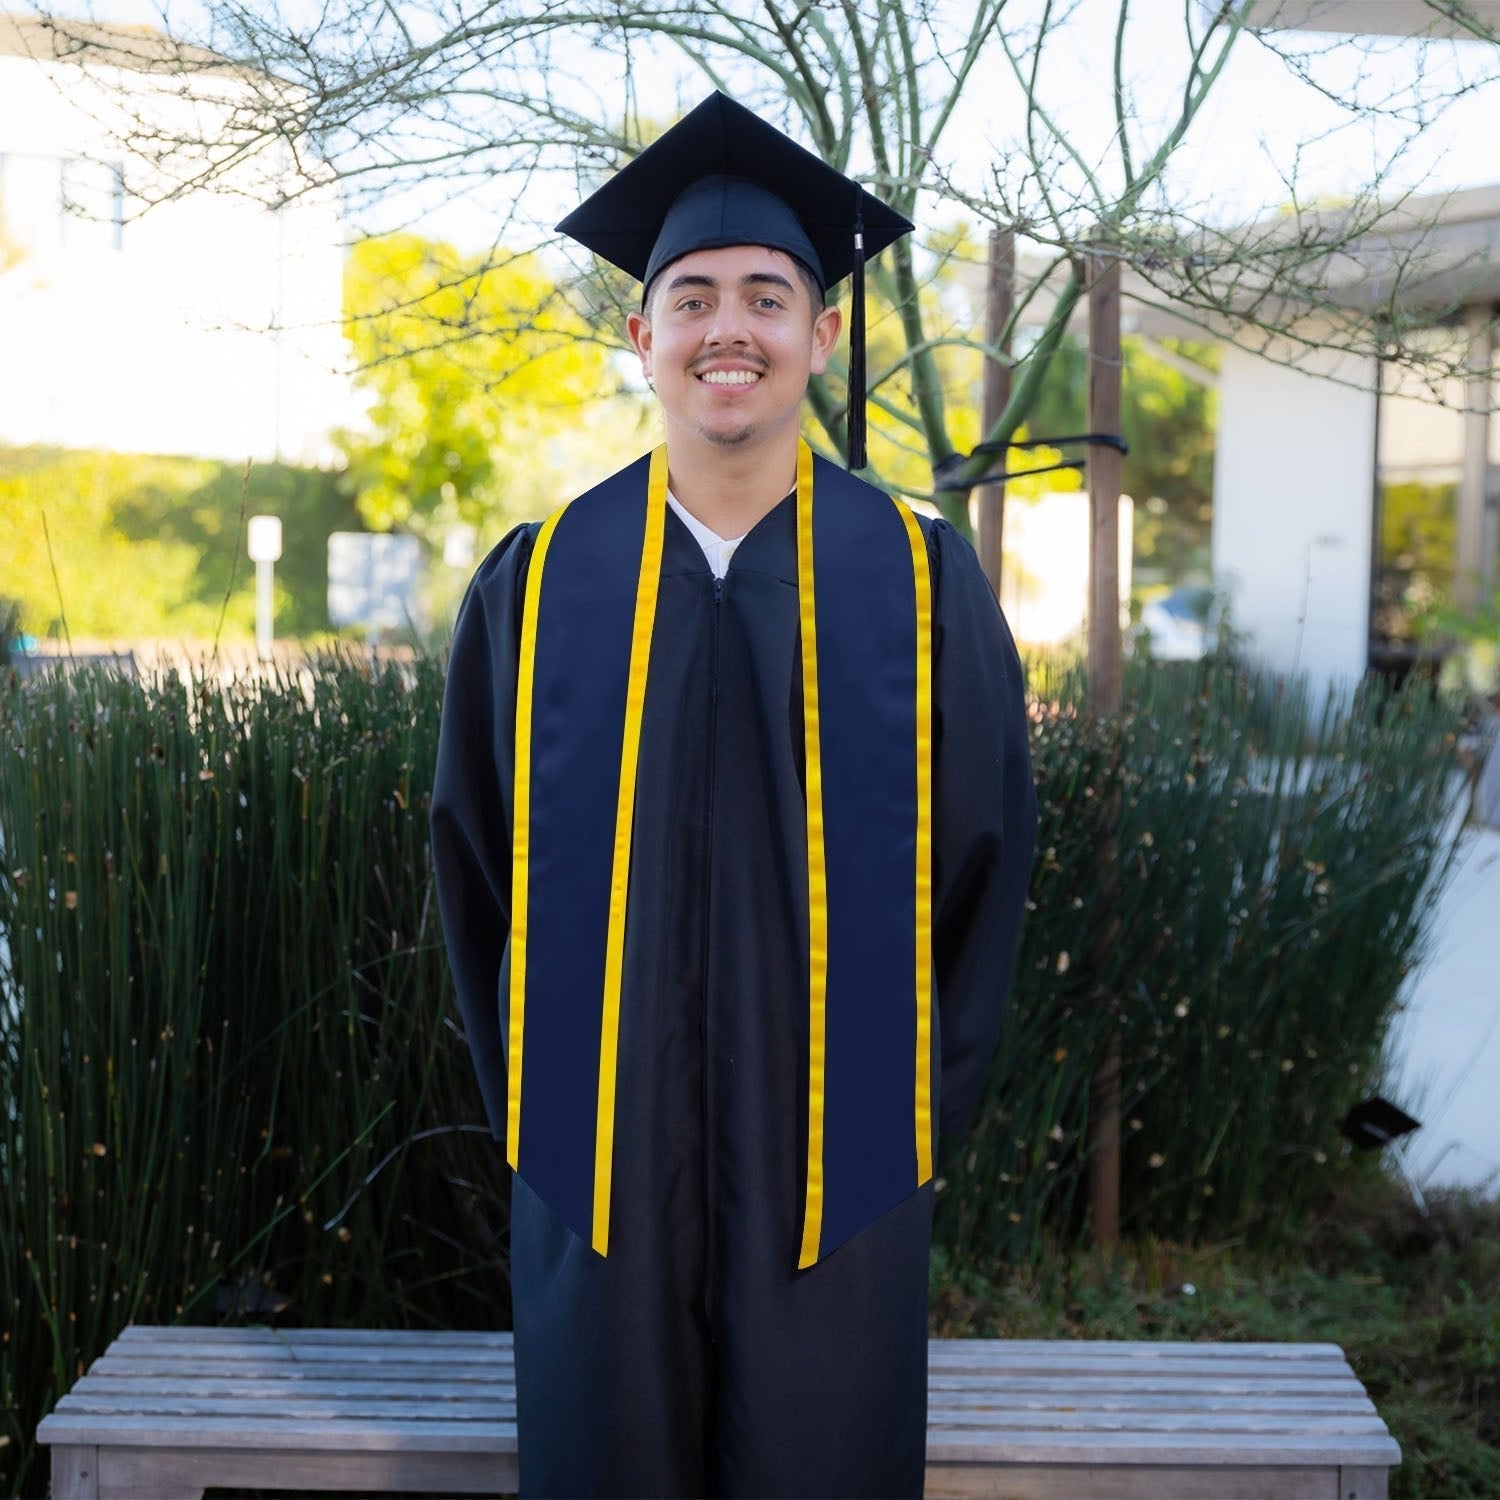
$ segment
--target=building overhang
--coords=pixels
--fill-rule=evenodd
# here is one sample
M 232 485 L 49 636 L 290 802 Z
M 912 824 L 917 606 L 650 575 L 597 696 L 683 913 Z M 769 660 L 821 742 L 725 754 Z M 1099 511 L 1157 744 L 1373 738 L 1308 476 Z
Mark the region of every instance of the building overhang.
M 48 16 L 0 13 L 0 56 L 16 56 L 43 62 L 67 62 L 110 66 L 132 72 L 175 74 L 212 71 L 248 76 L 253 72 L 212 51 L 176 41 L 155 27 L 62 19 Z
M 1252 29 L 1316 31 L 1349 35 L 1492 40 L 1500 35 L 1500 0 L 1248 0 L 1246 22 Z
M 1378 227 L 1359 233 L 1339 223 L 1337 212 L 1310 213 L 1184 239 L 1168 248 L 1126 247 L 1121 289 L 1123 331 L 1153 338 L 1235 339 L 1247 324 L 1273 330 L 1308 329 L 1325 322 L 1341 341 L 1357 327 L 1391 330 L 1463 321 L 1474 308 L 1500 312 L 1500 184 L 1443 194 L 1411 196 L 1378 214 Z M 1036 289 L 1022 309 L 1021 325 L 1034 328 L 1047 323 L 1067 277 L 1063 265 L 1023 246 L 1017 258 L 1017 285 Z M 1282 240 L 1293 263 L 1297 244 L 1321 243 L 1329 247 L 1285 279 L 1276 272 Z M 986 280 L 982 264 L 963 265 L 958 275 L 978 307 L 982 302 Z M 1255 247 L 1243 260 L 1257 267 L 1253 281 L 1235 260 L 1236 245 Z M 1086 298 L 1075 307 L 1069 326 L 1081 331 L 1087 318 Z

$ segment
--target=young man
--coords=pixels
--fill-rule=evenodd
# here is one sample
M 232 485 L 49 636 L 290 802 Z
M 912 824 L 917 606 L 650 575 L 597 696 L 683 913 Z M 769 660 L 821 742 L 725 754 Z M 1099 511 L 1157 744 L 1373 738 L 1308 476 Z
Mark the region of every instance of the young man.
M 511 1242 L 523 1495 L 921 1495 L 926 1429 L 926 1309 L 934 1153 L 975 1108 L 997 1036 L 1028 878 L 1035 821 L 1019 664 L 996 603 L 967 542 L 809 452 L 798 436 L 803 393 L 835 348 L 841 319 L 823 293 L 857 266 L 856 232 L 873 254 L 911 225 L 744 109 L 716 94 L 655 143 L 560 226 L 645 283 L 627 328 L 664 413 L 666 443 L 546 521 L 514 531 L 478 569 L 454 633 L 433 807 L 433 857 L 458 1000 L 493 1130 L 514 1168 Z

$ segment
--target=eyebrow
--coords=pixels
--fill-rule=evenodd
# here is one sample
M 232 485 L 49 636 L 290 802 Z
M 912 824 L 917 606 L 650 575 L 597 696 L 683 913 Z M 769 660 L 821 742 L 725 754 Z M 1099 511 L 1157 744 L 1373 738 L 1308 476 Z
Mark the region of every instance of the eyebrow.
M 769 271 L 751 272 L 742 277 L 739 284 L 743 287 L 762 285 L 772 285 L 790 292 L 794 289 L 791 280 L 780 273 Z M 668 292 L 688 287 L 718 288 L 719 282 L 711 276 L 687 273 L 674 277 L 667 285 Z

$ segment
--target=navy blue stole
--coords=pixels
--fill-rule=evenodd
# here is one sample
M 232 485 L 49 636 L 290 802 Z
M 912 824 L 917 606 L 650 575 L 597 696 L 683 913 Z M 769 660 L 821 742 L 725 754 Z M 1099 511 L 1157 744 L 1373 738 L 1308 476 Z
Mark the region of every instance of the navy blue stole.
M 798 576 L 806 777 L 808 891 L 808 1079 L 804 1224 L 797 1264 L 810 1267 L 932 1177 L 931 744 L 931 591 L 925 542 L 911 510 L 798 445 Z M 617 1069 L 635 786 L 666 514 L 667 454 L 660 448 L 548 518 L 537 537 L 527 581 L 517 691 L 507 1145 L 509 1162 L 545 1202 L 601 1255 L 608 1253 L 616 1091 L 631 1084 Z

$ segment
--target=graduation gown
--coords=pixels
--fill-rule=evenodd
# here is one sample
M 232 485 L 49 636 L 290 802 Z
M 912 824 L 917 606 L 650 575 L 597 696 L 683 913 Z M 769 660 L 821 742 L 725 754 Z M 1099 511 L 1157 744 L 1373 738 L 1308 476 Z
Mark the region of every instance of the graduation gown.
M 809 1269 L 797 1270 L 807 1152 L 807 873 L 795 502 L 789 496 L 748 532 L 721 581 L 677 515 L 667 513 L 639 757 L 623 970 L 609 1255 L 601 1257 L 516 1176 L 510 1228 L 522 1495 L 921 1495 L 926 1431 L 926 1314 L 932 1184 L 926 1184 Z M 996 1042 L 1031 864 L 1035 816 L 1020 668 L 1010 636 L 971 547 L 945 523 L 921 521 L 932 586 L 933 1098 L 940 1140 L 962 1132 L 977 1102 Z M 517 667 L 527 575 L 538 527 L 515 529 L 480 566 L 461 609 L 452 644 L 432 812 L 432 857 L 459 1006 L 493 1134 L 504 1139 Z

